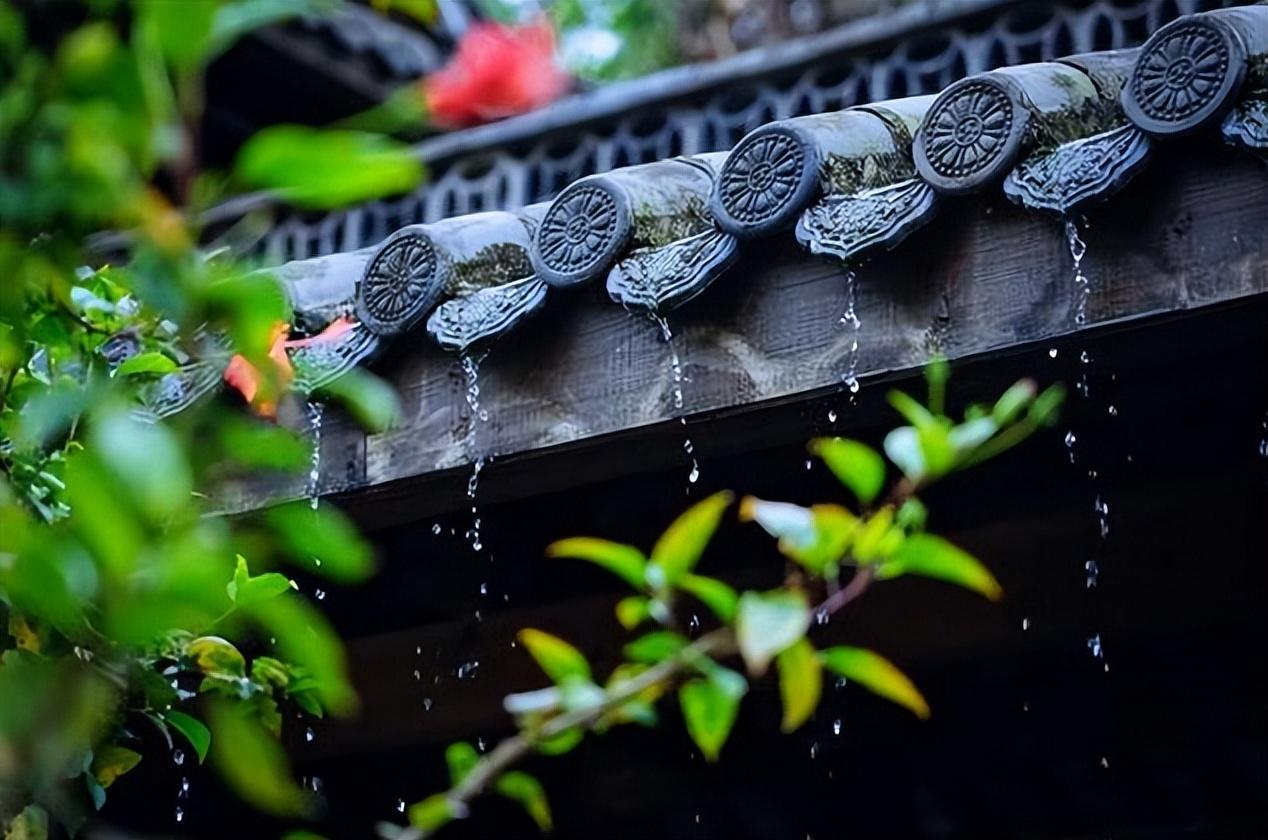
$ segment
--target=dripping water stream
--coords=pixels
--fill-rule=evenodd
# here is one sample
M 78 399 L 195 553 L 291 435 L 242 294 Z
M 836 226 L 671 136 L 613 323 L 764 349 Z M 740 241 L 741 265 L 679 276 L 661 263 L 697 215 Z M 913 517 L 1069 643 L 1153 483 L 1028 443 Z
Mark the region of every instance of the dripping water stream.
M 469 426 L 464 445 L 467 455 L 471 460 L 472 470 L 468 478 L 466 490 L 471 509 L 472 521 L 466 535 L 474 552 L 479 553 L 483 548 L 481 537 L 481 520 L 478 509 L 477 498 L 480 475 L 486 463 L 485 456 L 477 451 L 478 439 L 478 428 L 488 422 L 489 416 L 488 411 L 481 407 L 480 400 L 479 367 L 484 357 L 467 354 L 462 354 L 461 363 L 466 382 L 465 397 L 470 413 Z
M 684 406 L 683 383 L 685 379 L 683 367 L 669 322 L 666 317 L 652 312 L 651 317 L 658 326 L 670 354 L 671 392 L 674 410 L 681 412 Z M 694 452 L 694 444 L 689 436 L 684 436 L 683 448 L 690 462 L 687 491 L 690 495 L 691 486 L 698 482 L 700 475 L 700 467 Z M 680 414 L 678 419 L 682 427 L 686 427 L 686 417 Z
M 321 443 L 325 404 L 311 399 L 306 405 L 309 424 L 309 434 L 311 443 L 310 466 L 306 488 L 306 493 L 310 509 L 316 511 L 319 506 L 321 490 L 320 486 L 321 474 Z M 314 598 L 320 601 L 326 599 L 326 592 L 321 588 L 314 588 Z M 321 559 L 313 556 L 312 561 L 317 568 L 321 566 Z
M 846 269 L 844 273 L 846 301 L 844 311 L 839 320 L 840 325 L 850 330 L 850 344 L 848 352 L 846 369 L 842 376 L 842 381 L 849 391 L 851 404 L 855 402 L 860 386 L 858 378 L 858 369 L 860 353 L 860 334 L 862 323 L 857 312 L 857 279 L 854 269 Z

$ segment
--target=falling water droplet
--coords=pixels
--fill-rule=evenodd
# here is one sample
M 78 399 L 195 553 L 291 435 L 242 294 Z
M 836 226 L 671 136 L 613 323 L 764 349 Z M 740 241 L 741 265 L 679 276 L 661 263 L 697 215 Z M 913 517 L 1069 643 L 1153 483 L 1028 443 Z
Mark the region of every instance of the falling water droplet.
M 1022 619 L 1022 630 L 1027 632 L 1030 628 L 1030 620 L 1027 616 Z
M 844 274 L 846 299 L 844 311 L 839 322 L 851 331 L 846 367 L 845 371 L 842 375 L 842 381 L 851 395 L 851 400 L 859 391 L 858 369 L 860 352 L 860 340 L 861 322 L 857 310 L 857 284 L 856 275 L 853 270 L 846 270 Z
M 481 736 L 477 738 L 476 746 L 479 752 L 485 752 L 487 748 L 486 742 L 485 738 Z
M 406 804 L 403 799 L 398 799 L 396 805 L 396 809 L 398 813 L 405 813 Z
M 829 423 L 834 424 L 837 422 L 838 416 L 837 412 L 833 409 L 829 409 L 827 414 L 827 418 Z
M 438 535 L 442 532 L 442 527 L 439 523 L 435 523 L 431 530 L 434 535 Z
M 308 401 L 307 408 L 311 440 L 310 469 L 308 478 L 307 493 L 310 507 L 315 510 L 318 506 L 320 493 L 321 439 L 322 426 L 324 411 L 324 404 L 316 401 Z
M 315 740 L 315 734 L 313 729 L 310 727 L 305 730 L 305 742 L 311 742 Z
M 1088 277 L 1083 273 L 1082 263 L 1088 247 L 1080 235 L 1078 223 L 1072 219 L 1067 219 L 1065 229 L 1068 248 L 1073 261 L 1074 281 L 1075 286 L 1072 319 L 1075 325 L 1080 326 L 1086 325 L 1088 299 L 1090 295 L 1090 286 Z
M 179 766 L 184 764 L 185 759 L 185 755 L 181 749 L 176 749 L 173 753 L 172 757 L 175 764 Z
M 816 741 L 810 745 L 809 752 L 809 756 L 812 760 L 817 758 L 820 747 L 819 743 Z
M 840 735 L 842 730 L 842 720 L 840 719 L 833 720 L 832 729 L 834 735 Z
M 1088 589 L 1094 588 L 1098 585 L 1099 579 L 1099 565 L 1095 559 L 1090 559 L 1085 562 L 1085 582 Z
M 425 697 L 423 701 L 424 712 L 430 712 L 434 704 L 431 697 Z
M 181 807 L 177 806 L 175 809 L 175 821 L 178 823 L 182 822 L 184 817 L 184 812 Z
M 458 666 L 455 672 L 455 676 L 460 680 L 474 679 L 478 671 L 480 664 L 478 660 L 472 660 Z
M 325 599 L 327 594 L 324 590 L 319 588 L 314 590 L 314 596 L 317 600 L 321 601 Z
M 1102 756 L 1100 762 L 1102 769 L 1109 769 L 1109 763 L 1107 757 Z
M 812 459 L 805 459 L 804 466 L 807 471 L 810 471 L 812 468 Z
M 1099 634 L 1095 634 L 1087 640 L 1087 646 L 1093 657 L 1100 659 L 1103 657 L 1103 650 L 1101 640 Z
M 1051 359 L 1056 359 L 1058 355 L 1058 348 L 1053 347 L 1048 350 L 1048 354 Z
M 1066 446 L 1070 463 L 1074 464 L 1076 460 L 1075 451 L 1075 445 L 1078 439 L 1072 430 L 1067 432 L 1064 438 L 1064 445 Z
M 185 799 L 189 798 L 190 783 L 188 777 L 181 777 L 178 793 L 178 798 Z

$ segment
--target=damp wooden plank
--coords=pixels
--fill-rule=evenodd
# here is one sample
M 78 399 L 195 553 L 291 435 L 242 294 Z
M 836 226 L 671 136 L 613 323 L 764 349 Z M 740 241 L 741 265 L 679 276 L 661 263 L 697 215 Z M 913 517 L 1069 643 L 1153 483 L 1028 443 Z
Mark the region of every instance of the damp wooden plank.
M 480 402 L 490 417 L 470 435 L 473 420 L 459 363 L 421 338 L 392 346 L 377 368 L 399 390 L 404 411 L 399 426 L 384 434 L 366 435 L 345 418 L 332 416 L 322 434 L 322 491 L 369 509 L 398 505 L 402 517 L 461 505 L 461 495 L 451 492 L 475 455 L 497 454 L 503 477 L 495 491 L 501 499 L 542 491 L 544 482 L 555 487 L 663 465 L 679 453 L 647 445 L 651 429 L 670 436 L 682 416 L 693 424 L 730 419 L 738 451 L 761 430 L 745 423 L 746 416 L 775 404 L 793 404 L 840 388 L 851 359 L 852 333 L 838 322 L 847 298 L 842 265 L 802 253 L 787 236 L 746 246 L 738 265 L 696 301 L 669 316 L 683 369 L 682 408 L 677 407 L 669 348 L 650 319 L 621 310 L 597 286 L 569 294 L 553 292 L 543 313 L 495 346 L 479 368 Z M 1079 293 L 1062 221 L 1024 212 L 995 195 L 945 201 L 938 219 L 896 248 L 856 269 L 860 332 L 857 369 L 865 384 L 918 368 L 937 355 L 960 359 L 1002 352 L 1084 330 L 1135 326 L 1139 321 L 1231 302 L 1268 291 L 1268 172 L 1261 163 L 1214 146 L 1208 141 L 1159 154 L 1141 176 L 1111 202 L 1090 212 L 1083 236 L 1087 240 L 1085 324 L 1074 323 Z M 224 509 L 236 512 L 303 493 L 301 477 L 291 483 L 234 487 L 223 498 Z

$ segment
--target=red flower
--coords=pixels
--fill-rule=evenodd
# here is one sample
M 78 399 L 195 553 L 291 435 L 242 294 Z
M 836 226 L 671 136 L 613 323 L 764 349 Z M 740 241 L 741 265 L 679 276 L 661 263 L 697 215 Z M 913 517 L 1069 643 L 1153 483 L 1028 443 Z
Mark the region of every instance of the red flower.
M 558 98 L 567 89 L 568 77 L 554 62 L 554 35 L 549 23 L 544 20 L 530 25 L 515 28 L 489 22 L 474 23 L 460 41 L 457 52 L 446 66 L 423 81 L 423 91 L 432 121 L 439 126 L 449 128 L 468 126 L 534 110 Z

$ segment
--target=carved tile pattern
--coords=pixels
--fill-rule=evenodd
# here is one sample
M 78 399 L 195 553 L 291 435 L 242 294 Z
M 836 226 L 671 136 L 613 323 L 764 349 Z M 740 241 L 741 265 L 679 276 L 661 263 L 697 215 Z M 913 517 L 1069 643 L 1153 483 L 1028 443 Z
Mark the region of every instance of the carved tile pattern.
M 937 103 L 928 116 L 923 128 L 925 154 L 930 166 L 941 175 L 948 178 L 959 178 L 986 169 L 1003 153 L 1013 123 L 1013 106 L 1006 94 L 998 86 L 984 82 L 973 82 L 963 86 L 951 96 Z
M 358 293 L 363 311 L 363 318 L 389 329 L 396 326 L 404 327 L 425 308 L 436 291 L 433 281 L 436 268 L 436 255 L 430 243 L 422 236 L 408 235 L 398 239 L 376 255 L 361 281 Z
M 1144 165 L 1150 150 L 1150 140 L 1134 126 L 1126 126 L 1115 130 L 1063 145 L 1051 152 L 1031 156 L 1016 167 L 1006 178 L 1003 185 L 1004 192 L 1012 201 L 1027 207 L 1066 215 L 1080 203 L 1093 198 L 1106 198 L 1119 188 Z
M 311 343 L 293 350 L 289 356 L 295 373 L 293 387 L 300 392 L 307 394 L 326 386 L 357 365 L 373 356 L 381 344 L 380 338 L 359 324 L 332 340 Z
M 607 287 L 610 297 L 621 305 L 662 312 L 684 304 L 702 292 L 733 263 L 738 253 L 737 241 L 733 237 L 715 229 L 661 247 L 637 249 L 614 266 L 608 276 Z
M 1240 102 L 1225 119 L 1222 126 L 1222 133 L 1226 141 L 1262 153 L 1268 152 L 1268 101 L 1251 99 Z
M 1182 122 L 1206 107 L 1218 93 L 1229 66 L 1230 58 L 1228 45 L 1211 26 L 1194 24 L 1177 26 L 1154 43 L 1141 55 L 1131 81 L 1131 92 L 1142 111 L 1152 119 L 1174 123 Z
M 580 274 L 593 269 L 603 257 L 613 238 L 618 235 L 618 210 L 615 199 L 607 192 L 594 186 L 585 186 L 575 190 L 562 201 L 557 202 L 543 219 L 538 240 L 542 260 L 552 269 L 563 274 Z
M 438 306 L 428 320 L 427 329 L 433 340 L 446 349 L 461 352 L 474 345 L 492 340 L 509 330 L 522 320 L 540 309 L 547 297 L 548 286 L 535 275 L 506 284 L 482 289 L 471 294 L 453 298 Z
M 805 151 L 795 139 L 786 135 L 764 134 L 743 144 L 732 153 L 719 176 L 722 203 L 736 220 L 750 224 L 772 218 L 782 210 L 796 191 L 805 161 Z
M 795 230 L 798 241 L 812 253 L 833 255 L 846 261 L 872 247 L 883 246 L 891 248 L 931 218 L 936 210 L 936 192 L 921 179 L 912 179 L 857 195 L 838 195 L 828 196 L 810 207 L 802 215 Z

